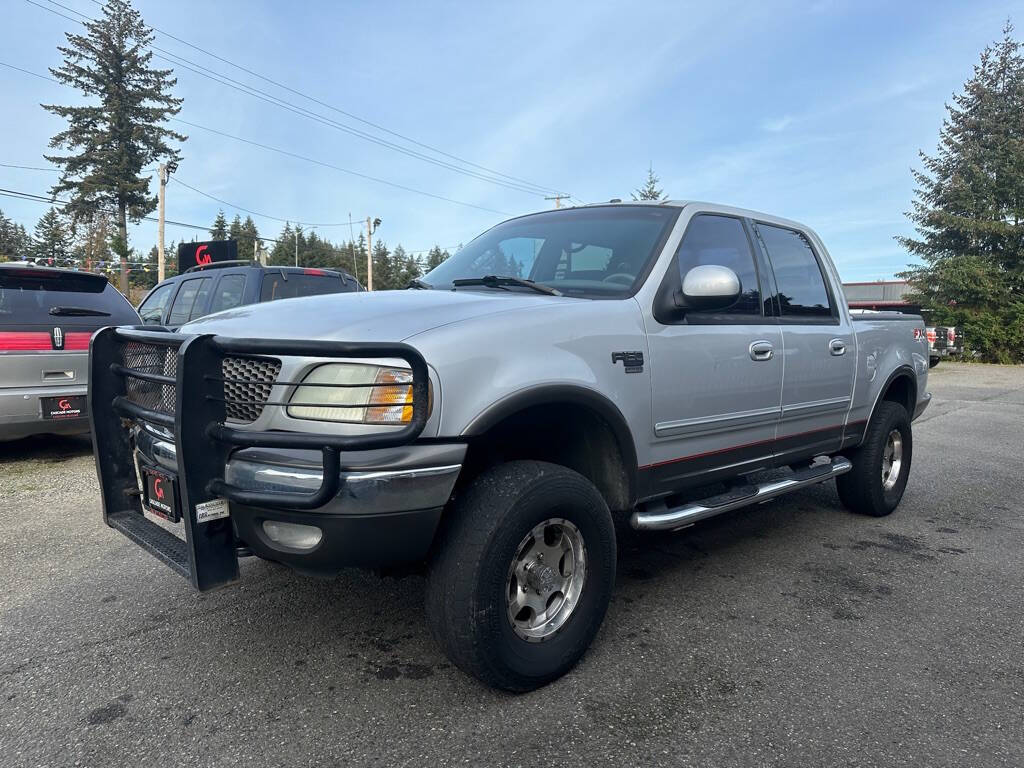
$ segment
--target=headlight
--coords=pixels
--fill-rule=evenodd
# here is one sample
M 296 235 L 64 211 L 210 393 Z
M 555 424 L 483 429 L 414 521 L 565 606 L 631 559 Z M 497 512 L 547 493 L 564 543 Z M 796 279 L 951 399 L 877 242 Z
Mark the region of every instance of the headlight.
M 411 421 L 413 409 L 412 374 L 411 369 L 352 363 L 322 364 L 306 375 L 289 400 L 300 405 L 288 405 L 288 415 L 296 418 L 369 424 L 398 425 Z

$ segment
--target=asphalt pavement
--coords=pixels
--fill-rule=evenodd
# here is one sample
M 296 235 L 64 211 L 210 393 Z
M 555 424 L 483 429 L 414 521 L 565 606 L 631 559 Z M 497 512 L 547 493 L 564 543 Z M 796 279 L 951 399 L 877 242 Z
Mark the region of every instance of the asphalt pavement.
M 697 525 L 679 534 L 633 535 L 623 542 L 613 603 L 592 649 L 572 673 L 544 689 L 519 697 L 489 690 L 452 667 L 432 643 L 423 618 L 422 578 L 383 578 L 354 570 L 333 581 L 310 580 L 270 563 L 246 558 L 238 586 L 204 595 L 102 522 L 93 460 L 87 440 L 40 438 L 0 446 L 0 763 L 4 766 L 438 766 L 442 765 L 587 766 L 1021 766 L 1024 755 L 1024 368 L 945 364 L 932 371 L 933 404 L 915 426 L 914 463 L 904 502 L 888 519 L 859 518 L 842 510 L 831 483 Z

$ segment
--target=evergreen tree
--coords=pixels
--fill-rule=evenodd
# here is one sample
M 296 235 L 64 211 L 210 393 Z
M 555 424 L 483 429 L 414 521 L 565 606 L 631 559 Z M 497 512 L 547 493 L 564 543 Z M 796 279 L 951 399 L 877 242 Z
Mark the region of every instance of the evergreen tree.
M 218 241 L 226 240 L 228 235 L 227 228 L 227 222 L 223 210 L 219 210 L 216 218 L 210 230 L 211 240 Z
M 918 236 L 896 238 L 920 262 L 901 274 L 913 286 L 911 300 L 928 310 L 929 324 L 956 325 L 964 330 L 968 344 L 990 361 L 1009 362 L 1024 361 L 1024 62 L 1020 42 L 1014 39 L 1012 26 L 1007 23 L 1002 40 L 985 48 L 970 80 L 946 107 L 948 114 L 941 130 L 936 155 L 920 154 L 924 169 L 912 171 L 917 187 L 909 216 Z
M 251 216 L 247 216 L 241 225 L 237 235 L 238 245 L 238 258 L 243 259 L 252 259 L 255 253 L 254 246 L 259 239 L 259 232 Z M 234 221 L 231 226 L 234 227 Z
M 658 187 L 660 180 L 658 176 L 653 173 L 653 166 L 650 164 L 646 182 L 643 186 L 634 191 L 631 198 L 635 201 L 643 201 L 647 200 L 660 201 L 667 199 L 667 195 L 664 194 L 662 189 Z
M 73 233 L 76 237 L 74 248 L 74 253 L 79 265 L 89 271 L 101 261 L 107 262 L 111 260 L 111 242 L 114 226 L 111 216 L 101 212 L 73 224 Z
M 431 248 L 427 255 L 425 268 L 427 272 L 435 268 L 448 259 L 450 255 L 447 250 L 442 251 L 442 249 L 436 245 Z
M 0 255 L 13 260 L 19 260 L 31 256 L 32 245 L 31 240 L 24 226 L 9 219 L 0 210 Z
M 40 219 L 36 226 L 34 235 L 33 256 L 44 264 L 51 266 L 69 266 L 71 255 L 71 244 L 67 229 L 60 213 L 52 206 Z
M 121 291 L 127 291 L 128 219 L 135 221 L 154 210 L 157 198 L 149 192 L 149 178 L 140 173 L 145 166 L 164 159 L 174 162 L 180 159 L 178 152 L 167 144 L 168 140 L 185 141 L 186 137 L 162 126 L 165 120 L 179 112 L 182 100 L 170 95 L 176 80 L 171 71 L 151 68 L 152 52 L 147 49 L 154 36 L 128 0 L 106 0 L 101 18 L 84 22 L 85 34 L 66 33 L 67 45 L 57 48 L 64 55 L 64 65 L 50 71 L 59 81 L 80 90 L 84 96 L 100 102 L 75 106 L 43 105 L 45 109 L 67 120 L 69 126 L 50 139 L 50 148 L 66 148 L 71 155 L 45 157 L 61 168 L 61 176 L 51 194 L 72 193 L 68 211 L 74 220 L 112 207 L 116 210 L 118 234 L 114 244 L 121 261 Z

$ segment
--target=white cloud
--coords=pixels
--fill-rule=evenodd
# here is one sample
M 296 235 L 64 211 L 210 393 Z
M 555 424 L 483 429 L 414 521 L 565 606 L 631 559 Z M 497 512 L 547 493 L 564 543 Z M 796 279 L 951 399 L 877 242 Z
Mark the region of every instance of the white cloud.
M 783 131 L 794 122 L 794 117 L 788 114 L 778 118 L 772 118 L 764 120 L 761 125 L 762 129 L 769 132 L 779 132 Z

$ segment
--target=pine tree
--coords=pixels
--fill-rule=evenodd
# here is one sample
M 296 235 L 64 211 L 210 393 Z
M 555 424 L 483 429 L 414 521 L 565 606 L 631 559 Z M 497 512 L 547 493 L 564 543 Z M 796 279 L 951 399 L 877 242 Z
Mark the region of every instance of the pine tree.
M 216 218 L 210 230 L 211 240 L 218 241 L 227 240 L 227 222 L 223 210 L 219 210 Z
M 109 261 L 111 257 L 110 251 L 112 234 L 114 226 L 111 216 L 102 212 L 73 223 L 73 233 L 76 237 L 76 242 L 74 248 L 75 257 L 84 268 L 88 270 L 101 261 Z
M 23 259 L 31 255 L 32 245 L 31 240 L 23 225 L 8 218 L 0 210 L 0 256 L 15 260 Z
M 1024 361 L 1024 60 L 1021 43 L 1013 38 L 1013 27 L 1007 22 L 1002 40 L 985 48 L 971 78 L 948 105 L 936 155 L 920 154 L 924 169 L 912 171 L 917 187 L 909 216 L 918 236 L 896 238 L 920 262 L 900 275 L 909 280 L 914 292 L 909 299 L 928 311 L 929 324 L 956 325 L 964 330 L 968 344 L 989 360 L 1004 362 Z
M 61 82 L 79 89 L 86 98 L 98 99 L 99 103 L 76 106 L 43 105 L 45 109 L 67 120 L 69 126 L 50 139 L 50 148 L 64 148 L 72 153 L 66 156 L 45 156 L 61 168 L 61 177 L 51 191 L 53 195 L 71 192 L 71 202 L 67 209 L 74 220 L 112 207 L 116 210 L 118 230 L 116 246 L 121 259 L 121 290 L 127 291 L 128 219 L 135 221 L 154 210 L 157 198 L 149 192 L 149 178 L 140 174 L 145 165 L 165 159 L 175 162 L 180 159 L 178 152 L 167 144 L 167 140 L 185 141 L 186 137 L 161 125 L 179 111 L 182 100 L 170 95 L 176 80 L 171 71 L 150 68 L 152 52 L 147 49 L 154 36 L 128 0 L 106 0 L 101 18 L 84 22 L 85 34 L 66 33 L 68 45 L 57 47 L 64 57 L 63 66 L 49 71 Z
M 259 239 L 259 232 L 251 216 L 247 216 L 238 231 L 237 235 L 234 239 L 238 239 L 238 258 L 243 259 L 252 259 L 255 252 L 254 245 Z M 231 226 L 234 228 L 234 221 Z
M 71 255 L 71 245 L 69 236 L 61 214 L 52 206 L 39 220 L 35 228 L 33 254 L 36 259 L 47 265 L 54 266 L 69 266 Z
M 650 164 L 646 181 L 643 187 L 637 189 L 632 195 L 633 201 L 643 201 L 647 200 L 660 201 L 667 199 L 667 195 L 664 194 L 662 189 L 658 187 L 660 180 L 658 176 L 653 173 L 653 166 Z
M 442 251 L 442 249 L 436 245 L 431 248 L 427 255 L 425 267 L 426 271 L 428 272 L 441 264 L 450 257 L 450 255 L 447 250 Z

